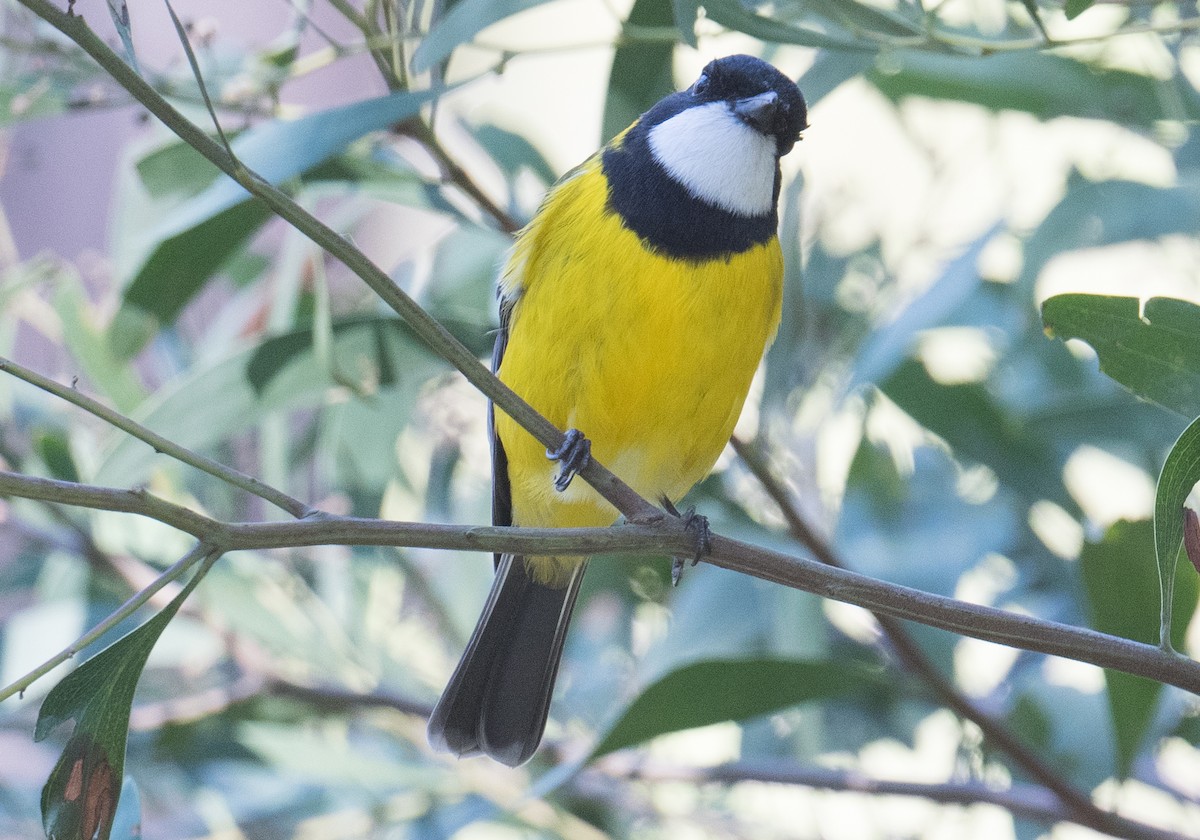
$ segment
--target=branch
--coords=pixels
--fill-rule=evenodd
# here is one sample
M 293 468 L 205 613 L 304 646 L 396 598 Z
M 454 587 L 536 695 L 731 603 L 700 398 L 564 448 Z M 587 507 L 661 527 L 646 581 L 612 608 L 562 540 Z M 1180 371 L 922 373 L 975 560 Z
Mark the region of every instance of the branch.
M 1094 828 L 1111 827 L 1116 817 L 1095 805 L 1087 794 L 1077 788 L 1033 751 L 1000 720 L 989 714 L 960 692 L 929 659 L 903 624 L 891 615 L 875 612 L 874 616 L 899 662 L 922 681 L 940 702 L 960 716 L 976 724 L 990 744 L 1004 752 L 1032 778 L 1052 792 L 1073 815 L 1074 820 Z M 735 437 L 731 441 L 732 447 L 780 510 L 791 534 L 821 562 L 835 568 L 847 568 L 834 549 L 811 528 L 786 487 L 775 476 L 759 450 Z
M 201 542 L 182 558 L 165 571 L 151 584 L 126 601 L 122 606 L 66 648 L 25 675 L 0 690 L 0 702 L 15 694 L 21 694 L 37 680 L 93 643 L 126 618 L 133 614 L 151 599 L 153 595 L 197 564 L 204 562 L 196 574 L 203 574 L 222 553 L 211 546 Z
M 64 386 L 6 358 L 0 356 L 0 370 L 73 404 L 149 445 L 158 453 L 165 454 L 255 495 L 296 517 L 302 518 L 316 512 L 310 506 L 248 475 L 188 449 L 144 427 L 127 417 L 71 387 Z
M 0 471 L 0 497 L 14 497 L 145 516 L 176 528 L 222 551 L 326 545 L 384 546 L 543 555 L 578 554 L 691 555 L 695 550 L 695 536 L 681 519 L 667 516 L 655 523 L 593 528 L 523 528 L 434 524 L 332 516 L 324 513 L 298 521 L 234 523 L 220 521 L 167 501 L 143 490 L 122 490 Z
M 174 108 L 94 33 L 80 16 L 63 12 L 46 0 L 18 0 L 24 5 L 87 52 L 109 75 L 180 138 L 290 224 L 361 278 L 432 350 L 456 368 L 500 409 L 549 449 L 560 448 L 564 434 L 490 372 L 464 345 L 425 311 L 351 243 L 295 203 L 291 198 L 250 170 Z M 661 510 L 644 499 L 618 477 L 594 459 L 578 475 L 631 521 L 654 521 L 664 516 Z
M 177 526 L 222 551 L 317 545 L 371 545 L 526 554 L 646 554 L 689 555 L 695 548 L 695 536 L 681 519 L 667 516 L 656 522 L 604 528 L 530 528 L 442 525 L 327 516 L 292 522 L 224 523 L 161 500 L 143 491 L 124 491 L 0 472 L 0 494 L 140 514 Z M 708 563 L 885 614 L 1011 647 L 1060 656 L 1149 678 L 1200 694 L 1200 663 L 1148 644 L 928 593 L 713 534 Z
M 973 805 L 988 804 L 999 806 L 1014 815 L 1049 824 L 1067 822 L 1093 827 L 1064 806 L 1051 791 L 1035 785 L 1015 783 L 1006 789 L 998 789 L 979 782 L 953 782 L 926 784 L 873 779 L 858 771 L 806 766 L 784 761 L 736 761 L 712 767 L 690 767 L 638 760 L 627 764 L 614 756 L 599 763 L 596 770 L 614 778 L 652 782 L 684 781 L 694 784 L 712 783 L 730 785 L 748 781 L 801 786 L 833 791 L 863 793 L 878 796 L 900 796 L 920 798 L 943 804 Z M 1130 827 L 1137 830 L 1120 834 L 1153 840 L 1180 840 L 1181 834 L 1136 823 Z
M 711 553 L 704 558 L 714 565 L 851 604 L 876 612 L 1010 647 L 1064 657 L 1141 676 L 1200 694 L 1200 662 L 1152 646 L 1086 629 L 970 603 L 901 586 L 714 534 L 711 539 Z

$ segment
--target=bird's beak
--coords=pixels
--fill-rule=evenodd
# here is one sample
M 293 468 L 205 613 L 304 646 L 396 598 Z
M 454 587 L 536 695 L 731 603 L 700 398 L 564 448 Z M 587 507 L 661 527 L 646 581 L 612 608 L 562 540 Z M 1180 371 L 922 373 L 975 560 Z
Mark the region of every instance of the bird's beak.
M 746 123 L 760 132 L 769 135 L 773 133 L 774 118 L 778 110 L 779 102 L 778 94 L 773 91 L 769 91 L 758 95 L 734 101 L 730 106 L 733 113 Z

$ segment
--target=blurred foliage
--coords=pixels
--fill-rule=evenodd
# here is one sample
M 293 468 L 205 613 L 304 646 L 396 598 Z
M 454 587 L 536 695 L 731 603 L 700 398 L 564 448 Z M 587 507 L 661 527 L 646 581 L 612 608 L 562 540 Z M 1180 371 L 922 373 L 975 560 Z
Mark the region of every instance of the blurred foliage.
M 1153 642 L 1160 620 L 1149 486 L 1200 402 L 1195 283 L 1161 293 L 1146 269 L 1117 289 L 1097 288 L 1080 258 L 1118 259 L 1131 248 L 1192 255 L 1200 222 L 1200 146 L 1195 3 L 1089 8 L 1090 2 L 993 4 L 635 0 L 602 36 L 613 56 L 601 100 L 588 103 L 605 138 L 683 79 L 683 62 L 746 49 L 802 71 L 813 127 L 781 189 L 787 313 L 743 429 L 785 478 L 802 512 L 854 570 L 906 585 Z M 491 575 L 485 557 L 324 546 L 225 556 L 178 610 L 139 613 L 140 628 L 63 678 L 56 674 L 0 706 L 0 818 L 0 836 L 36 836 L 47 797 L 51 826 L 92 825 L 77 765 L 106 808 L 126 771 L 112 837 L 429 837 L 470 836 L 1037 837 L 1052 827 L 982 809 L 855 799 L 852 817 L 832 793 L 745 783 L 701 788 L 686 771 L 735 758 L 764 766 L 826 767 L 928 783 L 1030 783 L 1023 766 L 948 714 L 922 677 L 900 668 L 866 615 L 761 581 L 701 566 L 670 592 L 666 562 L 593 562 L 567 649 L 544 751 L 520 771 L 430 755 L 421 714 L 437 695 L 476 617 Z M 0 236 L 0 352 L 89 392 L 172 440 L 236 466 L 324 509 L 364 516 L 476 524 L 489 516 L 485 404 L 349 276 L 179 141 L 150 126 L 125 145 L 113 181 L 105 266 L 75 264 L 53 254 L 14 254 Z M 207 85 L 241 159 L 366 249 L 437 318 L 483 358 L 496 325 L 492 280 L 510 240 L 463 189 L 432 166 L 449 150 L 509 216 L 525 220 L 556 173 L 535 130 L 491 123 L 457 98 L 489 73 L 593 53 L 597 32 L 556 33 L 554 46 L 506 47 L 539 0 L 345 4 L 315 0 L 282 7 L 278 37 L 261 42 L 192 28 Z M 1122 800 L 1128 816 L 1196 834 L 1200 728 L 1193 699 L 1148 681 L 910 628 L 923 652 L 959 691 L 977 700 L 1083 794 Z M 190 539 L 152 521 L 11 499 L 0 520 L 0 671 L 6 684 L 56 653 L 190 549 Z M 14 472 L 153 492 L 231 521 L 271 518 L 266 506 L 8 378 L 0 378 L 0 461 Z M 128 99 L 62 39 L 10 1 L 0 34 L 0 120 L 18 133 Z M 747 467 L 731 458 L 693 494 L 719 533 L 801 552 Z M 913 153 L 867 193 L 821 181 L 834 166 L 808 151 L 841 114 Z M 1033 141 L 1062 144 L 1055 170 L 1031 167 L 962 207 L 957 159 L 1003 168 Z M 346 63 L 372 80 L 298 116 L 288 86 Z M 145 78 L 208 127 L 186 64 L 139 59 Z M 1194 654 L 1186 629 L 1198 600 L 1193 570 L 1178 564 L 1173 644 Z M 1071 146 L 1086 134 L 1161 164 L 1151 175 Z M 1168 474 L 1173 516 L 1197 477 L 1189 448 Z M 138 5 L 114 35 L 132 54 L 140 29 Z M 866 211 L 869 197 L 900 192 L 883 216 Z M 412 128 L 438 97 L 433 137 Z M 1066 271 L 1073 293 L 1048 297 L 1044 287 Z M 635 780 L 629 768 L 642 763 L 678 772 Z M 1072 48 L 1043 49 L 1041 25 Z

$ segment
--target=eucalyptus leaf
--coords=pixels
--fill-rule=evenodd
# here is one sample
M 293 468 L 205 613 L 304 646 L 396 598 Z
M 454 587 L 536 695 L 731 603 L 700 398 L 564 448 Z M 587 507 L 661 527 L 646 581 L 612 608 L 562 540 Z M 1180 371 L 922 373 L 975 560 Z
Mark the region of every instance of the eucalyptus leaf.
M 786 22 L 765 17 L 752 11 L 737 0 L 709 0 L 703 4 L 707 18 L 723 26 L 770 43 L 790 44 L 824 49 L 874 52 L 878 47 L 870 41 L 858 41 L 848 34 L 841 36 L 830 35 L 817 30 L 800 27 Z
M 602 129 L 602 141 L 606 142 L 628 126 L 661 98 L 674 91 L 673 64 L 674 42 L 630 40 L 621 44 L 615 51 L 611 68 Z M 675 11 L 671 0 L 636 0 L 627 19 L 627 25 L 642 27 L 671 27 L 675 21 Z
M 1178 299 L 1157 297 L 1142 303 L 1138 298 L 1084 294 L 1062 294 L 1047 299 L 1042 305 L 1042 319 L 1047 332 L 1063 340 L 1075 338 L 1085 341 L 1095 349 L 1103 372 L 1138 396 L 1188 417 L 1200 416 L 1200 305 Z
M 126 53 L 126 60 L 136 72 L 141 73 L 134 49 L 132 34 L 132 25 L 126 0 L 108 0 L 107 3 L 112 20 Z
M 1171 187 L 1160 187 L 1138 182 L 1117 180 L 1091 181 L 1074 171 L 1068 178 L 1066 194 L 1024 243 L 1024 263 L 1017 284 L 1028 295 L 1033 295 L 1039 274 L 1049 261 L 1064 252 L 1141 240 L 1152 240 L 1175 234 L 1192 235 L 1200 232 L 1200 183 L 1195 174 L 1180 177 L 1179 184 Z
M 1080 568 L 1092 627 L 1099 631 L 1150 644 L 1155 643 L 1159 626 L 1159 588 L 1154 552 L 1154 525 L 1149 520 L 1138 522 L 1119 522 L 1110 527 L 1101 542 L 1086 542 L 1080 556 Z M 1106 669 L 1105 676 L 1114 737 L 1118 773 L 1127 777 L 1154 718 L 1162 686 L 1159 682 Z M 1172 635 L 1174 644 L 1182 644 L 1185 630 L 1196 607 L 1198 591 L 1197 577 L 1190 565 L 1177 553 L 1173 572 L 1175 576 L 1174 604 L 1177 617 Z
M 1154 541 L 1159 574 L 1161 618 L 1159 632 L 1159 645 L 1165 649 L 1172 650 L 1175 636 L 1173 616 L 1177 562 L 1184 535 L 1184 502 L 1200 478 L 1200 418 L 1190 424 L 1177 440 L 1165 460 L 1157 483 L 1154 514 Z
M 664 734 L 731 720 L 743 720 L 783 709 L 807 701 L 878 688 L 884 683 L 878 673 L 860 666 L 819 660 L 810 661 L 762 658 L 696 662 L 673 671 L 645 689 L 624 711 L 608 729 L 591 753 L 592 759 Z
M 224 175 L 141 235 L 142 255 L 125 290 L 123 309 L 131 310 L 154 323 L 170 323 L 213 273 L 231 257 L 270 216 L 266 207 L 252 199 L 246 189 Z M 248 129 L 231 142 L 234 154 L 248 168 L 276 186 L 306 172 L 344 150 L 352 142 L 373 131 L 384 129 L 416 114 L 420 108 L 438 96 L 441 91 L 395 93 L 327 110 L 293 121 L 276 120 Z M 144 328 L 120 346 L 128 356 L 139 350 L 147 332 Z
M 414 387 L 430 371 L 429 351 L 412 339 L 396 318 L 369 316 L 334 323 L 334 340 L 327 360 L 317 361 L 310 332 L 305 330 L 266 340 L 262 345 L 204 369 L 200 369 L 162 389 L 154 400 L 141 407 L 135 419 L 187 448 L 203 450 L 224 441 L 276 411 L 323 404 L 335 389 L 349 389 L 368 399 L 372 389 L 383 386 L 385 380 L 404 382 L 404 387 Z M 146 444 L 123 435 L 116 435 L 93 480 L 114 486 L 127 486 L 144 481 L 156 456 Z M 392 358 L 391 351 L 403 347 L 403 354 Z M 387 336 L 381 351 L 380 334 Z
M 1005 53 L 982 57 L 946 55 L 914 51 L 903 51 L 890 55 L 888 61 L 876 65 L 866 76 L 888 99 L 899 100 L 912 95 L 974 103 L 995 110 L 1022 110 L 1042 119 L 1069 116 L 1098 119 L 1148 129 L 1167 116 L 1162 107 L 1164 86 L 1171 85 L 1186 118 L 1200 118 L 1200 102 L 1194 92 L 1175 82 L 1167 83 L 1153 77 L 1121 70 L 1102 69 L 1065 56 L 1042 52 Z
M 414 72 L 424 73 L 449 57 L 455 48 L 470 41 L 481 31 L 491 25 L 528 9 L 544 4 L 549 0 L 459 0 L 434 24 L 413 55 L 412 66 Z
M 150 653 L 161 634 L 217 556 L 212 554 L 176 597 L 155 616 L 79 666 L 52 689 L 41 705 L 35 731 L 35 740 L 41 740 L 70 719 L 75 725 L 64 749 L 43 788 L 41 798 L 42 821 L 47 836 L 67 840 L 109 840 L 121 795 L 123 770 L 130 712 L 136 685 Z

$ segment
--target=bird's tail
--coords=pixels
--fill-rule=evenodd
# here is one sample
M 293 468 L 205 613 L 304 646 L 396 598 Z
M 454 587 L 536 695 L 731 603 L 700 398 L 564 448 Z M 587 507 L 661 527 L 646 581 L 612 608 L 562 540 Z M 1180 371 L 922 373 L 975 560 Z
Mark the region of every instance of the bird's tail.
M 527 572 L 525 558 L 506 554 L 501 561 L 486 605 L 462 657 L 429 720 L 428 737 L 433 748 L 463 756 L 483 753 L 514 768 L 528 760 L 538 747 L 544 730 L 563 645 L 587 561 L 580 561 L 565 584 L 557 587 L 538 582 Z

